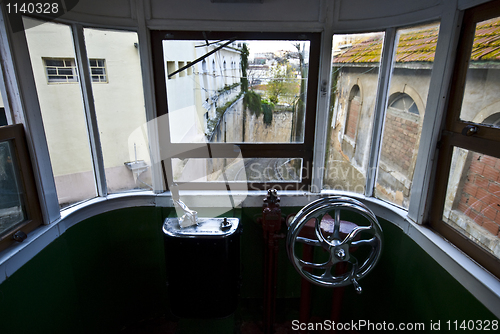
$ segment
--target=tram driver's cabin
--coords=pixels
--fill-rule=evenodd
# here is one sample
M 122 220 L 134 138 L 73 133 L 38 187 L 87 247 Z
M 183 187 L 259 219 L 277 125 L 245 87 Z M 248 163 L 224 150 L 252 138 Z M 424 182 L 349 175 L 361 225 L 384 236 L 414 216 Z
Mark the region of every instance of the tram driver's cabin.
M 0 333 L 318 333 L 323 332 L 356 333 L 399 330 L 436 331 L 499 331 L 500 303 L 500 1 L 472 0 L 373 1 L 363 0 L 84 0 L 35 3 L 3 0 L 0 5 Z

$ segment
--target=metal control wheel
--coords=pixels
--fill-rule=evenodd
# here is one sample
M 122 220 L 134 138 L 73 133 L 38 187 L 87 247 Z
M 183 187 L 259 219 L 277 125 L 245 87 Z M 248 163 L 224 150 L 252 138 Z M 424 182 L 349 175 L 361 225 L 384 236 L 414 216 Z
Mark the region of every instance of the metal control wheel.
M 288 257 L 296 269 L 305 279 L 314 284 L 327 287 L 340 287 L 353 284 L 359 294 L 362 290 L 358 281 L 369 273 L 375 266 L 380 256 L 382 249 L 382 230 L 373 212 L 361 202 L 347 197 L 335 196 L 317 200 L 307 205 L 296 214 L 289 226 L 286 241 Z M 318 263 L 301 260 L 295 253 L 296 242 L 323 248 L 327 253 L 328 260 Z M 341 211 L 350 211 L 356 219 L 355 224 L 345 221 L 341 221 Z M 307 224 L 310 230 L 314 222 L 314 231 L 311 238 L 302 236 L 306 231 L 301 232 Z M 338 263 L 345 263 L 347 269 L 343 271 L 336 269 Z M 352 253 L 355 249 L 356 256 Z M 359 252 L 360 258 L 356 257 Z

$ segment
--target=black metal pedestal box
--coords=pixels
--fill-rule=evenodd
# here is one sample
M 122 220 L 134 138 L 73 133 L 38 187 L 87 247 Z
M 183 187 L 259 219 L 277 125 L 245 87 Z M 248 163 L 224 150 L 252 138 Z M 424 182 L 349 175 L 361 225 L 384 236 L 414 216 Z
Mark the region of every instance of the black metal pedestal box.
M 167 218 L 163 226 L 169 301 L 172 313 L 180 318 L 221 318 L 231 315 L 235 311 L 237 306 L 240 275 L 240 238 L 241 231 L 238 218 L 217 218 L 213 219 L 199 218 L 199 224 L 180 229 L 177 218 Z

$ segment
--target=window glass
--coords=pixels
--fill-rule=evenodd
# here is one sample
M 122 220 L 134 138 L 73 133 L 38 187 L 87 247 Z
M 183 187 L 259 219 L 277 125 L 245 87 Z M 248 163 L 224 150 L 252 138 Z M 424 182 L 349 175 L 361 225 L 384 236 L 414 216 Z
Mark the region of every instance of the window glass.
M 232 159 L 224 158 L 218 158 L 206 159 L 202 158 L 178 159 L 172 159 L 174 181 L 179 182 L 205 182 L 209 181 L 230 182 L 300 182 L 302 176 L 301 172 L 302 168 L 302 159 L 298 158 L 250 158 L 244 159 L 240 157 Z
M 394 65 L 388 95 L 388 101 L 376 184 L 374 191 L 376 197 L 408 209 L 412 183 L 421 133 L 435 52 L 439 30 L 439 24 L 431 24 L 422 26 L 398 30 L 397 35 L 397 46 Z
M 3 126 L 8 124 L 6 114 L 5 108 L 4 107 L 0 107 L 0 126 Z
M 490 117 L 500 109 L 500 98 L 498 91 L 497 83 L 499 79 L 498 68 L 499 64 L 498 51 L 498 46 L 500 35 L 500 18 L 496 18 L 477 23 L 475 30 L 475 36 L 467 72 L 465 89 L 460 116 L 461 120 L 484 124 L 500 128 L 500 123 Z
M 26 234 L 43 223 L 34 177 L 25 136 L 25 130 L 23 124 L 15 124 L 17 125 L 0 126 L 0 251 L 5 249 L 10 245 L 26 238 Z
M 5 104 L 4 104 L 2 95 L 0 93 L 0 126 L 8 125 L 7 116 L 5 108 Z M 4 79 L 0 77 L 0 84 L 3 85 L 4 85 L 3 80 Z
M 194 40 L 163 40 L 163 53 L 171 139 L 171 143 L 213 142 L 280 143 L 303 142 L 307 79 L 309 62 L 309 41 L 235 41 L 221 48 L 227 41 L 208 41 Z
M 92 29 L 83 29 L 91 73 L 93 94 L 105 170 L 106 180 L 109 193 L 113 193 L 135 189 L 152 189 L 151 174 L 151 163 L 146 126 L 146 118 L 142 77 L 137 33 Z
M 16 164 L 16 159 L 15 152 L 12 148 L 12 143 L 9 141 L 0 142 L 0 236 L 16 227 L 20 223 L 27 219 L 23 196 L 23 188 L 19 174 L 19 168 Z
M 491 253 L 500 259 L 500 237 L 499 233 L 500 221 L 500 159 L 483 154 L 454 147 L 451 168 L 449 175 L 445 206 L 442 220 Z
M 384 33 L 370 33 L 366 34 L 333 35 L 333 48 L 331 96 L 329 113 L 326 158 L 324 178 L 324 189 L 332 189 L 360 193 L 365 193 L 366 176 L 370 147 L 374 111 Z
M 97 196 L 87 127 L 80 86 L 77 80 L 72 80 L 76 70 L 74 66 L 74 45 L 71 30 L 68 26 L 54 23 L 45 23 L 27 18 L 23 18 L 32 67 L 51 161 L 60 206 L 64 207 L 74 203 Z M 61 71 L 56 74 L 53 83 L 51 80 L 52 72 Z

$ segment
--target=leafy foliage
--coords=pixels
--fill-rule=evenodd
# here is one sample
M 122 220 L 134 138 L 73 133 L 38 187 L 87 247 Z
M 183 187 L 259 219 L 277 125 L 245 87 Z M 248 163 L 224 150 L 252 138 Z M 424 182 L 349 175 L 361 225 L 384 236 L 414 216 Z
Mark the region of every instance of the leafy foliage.
M 249 50 L 246 43 L 243 43 L 240 56 L 240 62 L 242 74 L 241 79 L 241 93 L 246 95 L 248 91 L 248 74 L 247 76 L 248 62 Z M 247 103 L 243 102 L 244 107 L 243 110 L 243 117 L 242 138 L 242 142 L 246 141 L 245 140 L 245 125 L 247 117 L 246 108 L 246 104 Z
M 269 125 L 271 124 L 273 119 L 274 103 L 271 102 L 266 100 L 262 100 L 261 102 L 261 106 L 263 113 L 263 120 L 264 124 Z
M 275 104 L 282 103 L 292 103 L 296 96 L 299 92 L 300 86 L 296 78 L 296 72 L 289 63 L 282 65 L 278 63 L 271 70 L 271 75 L 273 79 L 268 83 L 267 88 L 267 94 L 270 101 Z
M 240 63 L 242 72 L 241 81 L 241 91 L 244 93 L 248 91 L 248 79 L 247 75 L 248 63 L 249 50 L 246 43 L 243 43 L 242 50 L 241 48 Z
M 247 107 L 253 115 L 254 113 L 257 117 L 261 115 L 262 109 L 261 96 L 253 91 L 247 91 L 245 94 L 243 101 L 245 110 Z
M 230 91 L 240 85 L 240 83 L 236 83 L 238 82 L 235 83 L 231 85 L 229 85 L 225 84 L 223 88 L 219 89 L 217 92 L 220 94 Z
M 207 127 L 208 129 L 206 133 L 206 137 L 209 138 L 212 136 L 215 129 L 220 120 L 223 116 L 227 109 L 232 106 L 235 102 L 239 100 L 242 94 L 241 91 L 235 98 L 231 100 L 226 102 L 224 105 L 216 108 L 216 115 L 213 119 L 209 119 L 207 122 Z

